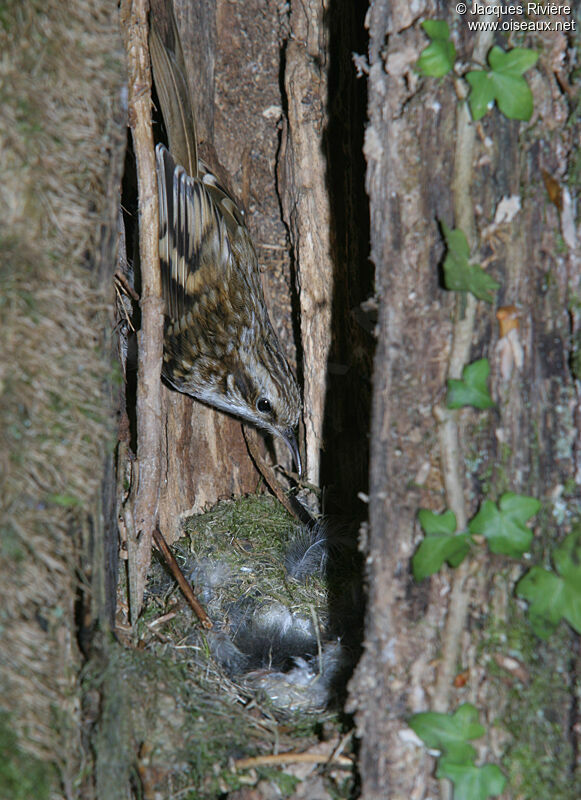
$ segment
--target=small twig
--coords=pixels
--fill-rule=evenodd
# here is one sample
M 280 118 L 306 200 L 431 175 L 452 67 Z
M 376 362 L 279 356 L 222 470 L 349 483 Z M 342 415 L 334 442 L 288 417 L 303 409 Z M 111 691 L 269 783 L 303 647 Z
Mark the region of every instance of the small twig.
M 114 279 L 116 283 L 120 284 L 125 293 L 138 303 L 139 301 L 139 296 L 135 289 L 131 286 L 126 277 L 122 272 L 116 271 L 114 275 Z M 118 293 L 120 290 L 116 286 Z
M 296 499 L 288 496 L 284 491 L 272 467 L 263 459 L 258 447 L 257 434 L 253 429 L 249 429 L 243 425 L 242 428 L 245 441 L 250 454 L 258 470 L 268 486 L 279 501 L 289 513 L 303 523 L 308 525 L 312 523 L 313 519 L 305 507 Z
M 136 330 L 133 324 L 126 306 L 123 300 L 123 296 L 124 294 L 119 287 L 119 282 L 115 280 L 114 286 L 117 297 L 126 323 L 128 328 L 133 332 Z M 125 374 L 125 365 L 123 365 L 124 369 Z M 121 286 L 124 290 L 123 284 Z
M 156 527 L 153 532 L 153 536 L 156 544 L 163 556 L 171 572 L 178 584 L 187 601 L 198 617 L 202 626 L 207 630 L 211 630 L 214 625 L 197 599 L 192 588 L 186 579 L 174 556 L 166 542 L 160 530 Z
M 342 751 L 344 750 L 347 744 L 353 737 L 353 731 L 351 730 L 344 734 L 340 741 L 336 747 L 333 751 L 331 757 L 330 761 L 336 762 L 341 756 Z
M 245 769 L 262 766 L 273 766 L 291 763 L 322 764 L 336 764 L 342 767 L 352 768 L 353 764 L 352 760 L 345 756 L 337 755 L 325 756 L 327 755 L 312 753 L 300 753 L 291 751 L 286 753 L 245 758 L 234 761 L 234 765 L 235 769 Z
M 147 626 L 152 629 L 169 621 L 177 616 L 176 610 L 171 612 L 167 613 L 156 619 L 152 621 L 147 623 Z
M 316 634 L 317 642 L 318 659 L 319 669 L 319 678 L 323 673 L 323 651 L 321 639 L 319 622 L 315 608 L 311 603 L 309 609 L 314 630 Z

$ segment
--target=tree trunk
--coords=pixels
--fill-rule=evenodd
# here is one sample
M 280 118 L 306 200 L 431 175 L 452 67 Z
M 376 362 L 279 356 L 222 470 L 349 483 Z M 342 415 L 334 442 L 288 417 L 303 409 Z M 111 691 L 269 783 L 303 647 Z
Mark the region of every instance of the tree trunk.
M 0 776 L 0 797 L 73 797 L 88 755 L 82 733 L 81 659 L 95 623 L 91 604 L 102 619 L 112 618 L 118 536 L 114 517 L 112 448 L 114 440 L 113 279 L 117 238 L 116 209 L 122 168 L 126 121 L 122 104 L 124 63 L 116 5 L 82 0 L 48 3 L 4 2 L 0 38 L 3 53 L 0 139 L 3 167 L 0 212 L 2 255 L 0 274 L 2 300 L 0 438 L 2 442 L 2 524 L 0 562 L 3 590 L 0 654 L 0 724 L 4 764 Z
M 475 125 L 459 100 L 461 79 L 421 77 L 414 67 L 428 40 L 420 24 L 434 4 L 376 0 L 366 9 L 346 0 L 297 3 L 180 1 L 175 6 L 195 98 L 203 157 L 220 159 L 243 206 L 257 248 L 271 318 L 304 387 L 308 477 L 319 485 L 324 512 L 360 522 L 368 495 L 369 518 L 362 528 L 367 594 L 364 651 L 349 688 L 359 745 L 362 799 L 449 797 L 449 787 L 435 778 L 435 759 L 412 735 L 407 723 L 416 711 L 452 712 L 467 700 L 476 706 L 487 733 L 477 742 L 479 763 L 498 763 L 508 780 L 502 798 L 579 798 L 578 710 L 575 697 L 580 645 L 565 623 L 545 642 L 532 633 L 526 604 L 515 598 L 515 583 L 533 563 L 549 567 L 551 551 L 578 523 L 581 474 L 581 404 L 579 400 L 579 248 L 574 219 L 578 121 L 573 115 L 572 44 L 563 33 L 537 31 L 515 40 L 469 33 L 465 20 L 446 11 L 461 65 L 482 61 L 490 45 L 534 47 L 541 58 L 524 76 L 534 93 L 534 115 L 529 123 L 508 120 L 494 107 Z M 214 708 L 198 685 L 185 687 L 181 668 L 110 637 L 116 601 L 118 547 L 113 474 L 123 455 L 112 452 L 118 401 L 111 347 L 114 268 L 121 164 L 125 143 L 123 65 L 117 8 L 84 0 L 65 5 L 48 1 L 40 11 L 32 3 L 9 3 L 2 16 L 4 94 L 0 140 L 4 168 L 0 202 L 3 247 L 0 436 L 4 444 L 0 562 L 5 586 L 0 648 L 0 740 L 6 744 L 8 771 L 0 770 L 0 795 L 112 800 L 172 790 L 172 780 L 206 748 L 194 724 L 183 742 L 186 689 L 201 700 L 191 715 L 196 724 Z M 161 526 L 170 542 L 178 536 L 183 514 L 259 484 L 237 422 L 163 386 Z M 460 568 L 444 567 L 420 583 L 412 578 L 411 558 L 424 537 L 417 521 L 418 510 L 454 508 L 461 528 L 486 499 L 496 502 L 508 490 L 540 499 L 530 560 L 491 555 L 478 541 Z M 445 247 L 439 222 L 464 229 L 474 257 L 500 285 L 492 306 L 444 289 L 442 270 Z M 487 356 L 494 409 L 451 412 L 445 407 L 446 379 L 461 376 L 463 365 Z M 255 743 L 267 728 L 276 749 L 283 728 L 257 714 L 249 720 Z M 219 788 L 234 798 L 268 796 L 272 783 L 257 778 L 256 787 Z M 497 327 L 497 311 L 518 319 L 510 339 Z M 221 749 L 212 766 L 230 779 L 231 753 Z M 223 721 L 229 710 L 219 696 L 216 716 Z M 151 740 L 161 747 L 157 762 L 146 749 Z M 370 53 L 363 58 L 365 11 Z
M 568 68 L 565 35 L 535 35 L 522 44 L 540 50 L 539 64 L 525 75 L 534 93 L 534 116 L 529 124 L 508 120 L 495 107 L 476 125 L 460 105 L 451 79 L 420 78 L 414 70 L 419 54 L 429 43 L 408 3 L 377 1 L 369 9 L 369 123 L 366 131 L 367 187 L 370 198 L 372 257 L 376 267 L 379 319 L 372 410 L 369 527 L 366 537 L 368 600 L 364 654 L 350 687 L 361 743 L 362 798 L 447 796 L 448 786 L 434 783 L 434 759 L 410 737 L 406 722 L 413 713 L 429 710 L 453 711 L 466 700 L 476 704 L 487 734 L 479 746 L 479 759 L 500 764 L 509 779 L 503 797 L 579 796 L 579 774 L 574 771 L 576 739 L 567 721 L 575 717 L 574 684 L 578 643 L 564 626 L 546 642 L 535 639 L 522 606 L 514 601 L 515 581 L 527 570 L 527 562 L 472 552 L 456 571 L 445 567 L 418 585 L 411 576 L 410 559 L 423 537 L 416 520 L 419 508 L 441 511 L 455 502 L 449 485 L 451 448 L 443 440 L 446 426 L 431 415 L 438 404 L 443 405 L 447 377 L 457 377 L 458 330 L 469 331 L 465 364 L 487 356 L 491 365 L 490 388 L 497 406 L 491 411 L 462 410 L 449 416 L 461 449 L 452 459 L 461 480 L 457 499 L 471 518 L 484 498 L 496 501 L 506 490 L 533 496 L 543 502 L 534 530 L 533 561 L 543 563 L 547 553 L 575 526 L 579 473 L 575 474 L 575 414 L 578 407 L 572 364 L 578 325 L 573 307 L 579 288 L 579 249 L 565 207 L 579 128 L 566 127 L 568 96 L 558 87 Z M 476 303 L 473 329 L 465 327 L 470 307 L 462 295 L 444 291 L 440 269 L 444 249 L 438 222 L 465 229 L 474 257 L 501 284 L 494 304 Z M 448 16 L 461 63 L 469 63 L 478 47 L 487 49 L 495 42 L 469 32 L 463 18 Z M 514 305 L 519 319 L 514 352 L 499 332 L 495 311 Z M 544 170 L 557 182 L 563 202 L 561 216 L 543 186 Z M 517 214 L 506 222 L 495 218 L 501 201 L 510 199 Z M 510 360 L 522 347 L 523 365 Z M 507 656 L 516 658 L 511 673 Z

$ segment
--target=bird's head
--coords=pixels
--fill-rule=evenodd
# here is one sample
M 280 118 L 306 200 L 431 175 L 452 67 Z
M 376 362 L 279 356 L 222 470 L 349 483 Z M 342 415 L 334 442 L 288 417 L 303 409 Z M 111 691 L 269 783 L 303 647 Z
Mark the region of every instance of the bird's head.
M 299 474 L 301 474 L 301 461 L 296 436 L 296 432 L 301 410 L 301 398 L 295 379 L 276 339 L 272 342 L 268 336 L 247 348 L 241 347 L 230 363 L 225 379 L 224 394 L 227 399 L 228 411 L 239 416 L 253 425 L 283 439 L 291 452 Z

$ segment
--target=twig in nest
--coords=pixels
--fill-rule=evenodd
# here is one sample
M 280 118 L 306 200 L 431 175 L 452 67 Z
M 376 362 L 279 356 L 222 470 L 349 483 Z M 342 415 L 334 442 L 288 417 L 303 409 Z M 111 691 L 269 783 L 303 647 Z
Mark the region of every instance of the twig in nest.
M 305 507 L 296 499 L 287 495 L 283 489 L 272 467 L 263 459 L 258 446 L 257 435 L 255 431 L 243 425 L 242 428 L 245 441 L 250 454 L 258 470 L 268 486 L 279 501 L 289 513 L 304 524 L 308 525 L 312 523 L 313 519 Z
M 153 534 L 156 545 L 162 554 L 172 574 L 176 580 L 187 601 L 198 617 L 202 626 L 207 630 L 212 629 L 213 624 L 203 608 L 196 598 L 191 586 L 186 579 L 174 556 L 166 542 L 159 528 L 155 528 Z
M 291 763 L 334 764 L 344 767 L 352 768 L 353 764 L 352 760 L 345 756 L 328 756 L 323 754 L 311 753 L 300 753 L 292 751 L 275 755 L 266 755 L 239 759 L 234 762 L 235 769 L 246 769 L 261 766 L 273 766 Z

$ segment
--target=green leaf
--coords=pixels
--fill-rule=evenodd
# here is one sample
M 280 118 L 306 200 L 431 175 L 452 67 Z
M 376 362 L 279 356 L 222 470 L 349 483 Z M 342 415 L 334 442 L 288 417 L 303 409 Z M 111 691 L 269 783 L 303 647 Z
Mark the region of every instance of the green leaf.
M 482 70 L 470 71 L 466 76 L 466 79 L 472 88 L 469 97 L 469 104 L 472 117 L 474 121 L 478 121 L 493 107 L 495 100 L 495 95 L 494 86 L 490 78 L 490 73 Z
M 421 25 L 428 36 L 431 40 L 446 40 L 450 38 L 450 32 L 448 23 L 443 20 L 433 20 L 429 19 L 422 22 Z
M 440 514 L 438 514 L 426 509 L 420 509 L 418 513 L 418 518 L 423 531 L 427 534 L 454 534 L 457 527 L 457 521 L 456 516 L 453 511 L 448 510 Z
M 419 71 L 426 76 L 435 77 L 441 77 L 448 73 L 453 67 L 456 55 L 456 49 L 450 38 L 449 25 L 443 20 L 427 20 L 422 23 L 425 32 L 432 41 L 421 53 L 417 65 Z
M 538 59 L 538 52 L 527 48 L 515 48 L 506 52 L 497 46 L 493 46 L 488 57 L 488 63 L 495 73 L 515 77 L 520 77 L 529 69 L 535 65 Z
M 547 638 L 554 630 L 563 617 L 576 632 L 581 634 L 581 530 L 576 530 L 568 536 L 560 546 L 556 548 L 553 554 L 553 562 L 558 575 L 539 567 L 533 567 L 517 584 L 516 593 L 530 603 L 529 616 L 533 629 L 540 638 Z
M 503 114 L 509 118 L 527 121 L 531 117 L 533 109 L 533 95 L 522 74 L 536 63 L 539 53 L 525 48 L 516 48 L 507 52 L 495 45 L 491 50 L 488 57 L 489 71 L 477 70 L 467 73 L 466 78 L 471 87 L 469 102 L 472 115 L 475 121 L 482 117 L 495 101 Z
M 454 785 L 454 800 L 485 800 L 490 796 L 496 796 L 502 792 L 505 784 L 505 777 L 497 766 L 488 764 L 478 768 L 474 764 L 476 751 L 468 740 L 480 738 L 486 731 L 479 722 L 477 709 L 473 705 L 466 703 L 459 707 L 454 714 L 446 714 L 435 712 L 424 712 L 412 716 L 408 722 L 413 731 L 421 738 L 428 747 L 439 750 L 442 754 L 439 760 L 436 776 L 448 778 Z
M 467 741 L 479 738 L 485 733 L 485 728 L 478 722 L 479 716 L 478 711 L 472 704 L 466 703 L 459 707 L 454 714 L 448 714 L 437 712 L 424 712 L 413 715 L 408 722 L 413 731 L 421 738 L 428 747 L 438 750 L 449 757 L 456 763 L 469 763 L 476 757 L 476 751 Z
M 455 534 L 457 523 L 455 514 L 450 510 L 438 515 L 426 509 L 421 509 L 418 514 L 419 522 L 426 535 L 412 559 L 412 568 L 415 580 L 420 581 L 439 570 L 445 561 L 452 567 L 456 567 L 463 561 L 470 548 L 471 541 L 469 533 Z
M 535 565 L 518 583 L 516 589 L 516 594 L 529 602 L 529 617 L 532 628 L 536 635 L 543 639 L 548 638 L 553 632 L 564 615 L 566 602 L 564 590 L 564 582 L 555 574 Z
M 457 535 L 431 535 L 423 540 L 412 558 L 412 569 L 415 580 L 420 581 L 438 571 L 442 566 L 444 562 L 448 562 L 451 567 L 455 568 L 462 562 L 469 551 L 471 542 L 469 534 L 465 533 Z
M 446 758 L 441 758 L 439 762 L 436 777 L 441 778 L 448 778 L 454 784 L 454 800 L 485 800 L 489 797 L 501 794 L 507 780 L 497 765 L 487 764 L 479 768 L 472 764 L 468 765 L 455 763 Z
M 552 556 L 553 562 L 558 573 L 566 580 L 577 583 L 581 590 L 581 529 L 578 528 L 566 537 L 566 539 L 554 551 Z
M 581 634 L 581 535 L 577 531 L 567 537 L 563 543 L 553 554 L 553 561 L 556 569 L 565 583 L 565 599 L 563 616 L 578 634 Z
M 537 514 L 541 507 L 541 503 L 538 499 L 531 497 L 522 495 L 518 495 L 512 492 L 507 492 L 501 496 L 499 504 L 501 511 L 510 518 L 524 525 L 534 516 Z
M 462 379 L 447 379 L 448 390 L 446 402 L 448 408 L 460 408 L 466 406 L 472 406 L 481 410 L 492 407 L 494 403 L 488 390 L 487 381 L 490 370 L 488 359 L 483 358 L 465 367 L 462 374 Z
M 459 229 L 451 230 L 442 220 L 441 225 L 447 247 L 447 253 L 443 264 L 445 284 L 447 289 L 454 291 L 469 291 L 478 299 L 491 303 L 493 299 L 493 293 L 499 288 L 499 284 L 478 265 L 469 263 L 470 249 L 464 233 Z
M 441 226 L 444 233 L 446 244 L 451 254 L 459 260 L 467 260 L 470 254 L 470 250 L 465 235 L 461 229 L 450 229 L 445 222 L 441 221 Z
M 540 507 L 540 502 L 534 498 L 511 493 L 507 493 L 502 496 L 498 507 L 488 499 L 483 502 L 478 512 L 470 521 L 468 526 L 470 533 L 483 535 L 487 540 L 490 550 L 495 553 L 518 558 L 529 549 L 533 536 L 532 531 L 526 526 L 526 522 L 537 513 Z

